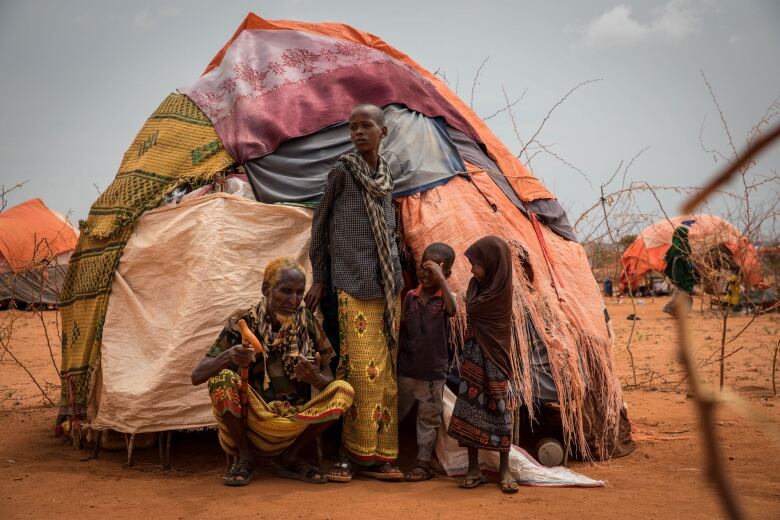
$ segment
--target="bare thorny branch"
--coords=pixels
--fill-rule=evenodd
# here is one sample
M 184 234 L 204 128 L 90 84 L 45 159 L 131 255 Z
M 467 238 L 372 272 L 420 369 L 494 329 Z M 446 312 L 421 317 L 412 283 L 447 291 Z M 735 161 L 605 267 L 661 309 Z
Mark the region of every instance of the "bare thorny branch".
M 583 81 L 579 83 L 571 89 L 551 107 L 537 129 L 517 156 L 519 159 L 526 150 L 528 144 L 535 142 L 536 139 L 554 111 L 571 95 L 578 89 L 583 86 L 592 83 L 598 82 L 602 80 L 601 78 Z
M 12 192 L 20 188 L 30 180 L 26 180 L 12 186 L 8 188 L 4 185 L 0 185 L 0 212 L 4 211 L 7 206 L 7 196 Z
M 599 80 L 590 80 L 579 84 L 572 89 L 551 108 L 548 112 L 545 118 L 537 129 L 533 138 L 527 142 L 524 141 L 520 134 L 515 116 L 512 108 L 526 95 L 527 88 L 520 97 L 515 100 L 510 102 L 510 98 L 504 85 L 501 86 L 502 93 L 505 101 L 505 106 L 492 114 L 487 119 L 491 118 L 501 113 L 507 112 L 511 122 L 514 134 L 521 148 L 517 158 L 522 159 L 527 168 L 532 169 L 531 162 L 535 156 L 542 152 L 557 160 L 571 169 L 579 173 L 593 189 L 593 186 L 587 174 L 582 170 L 552 150 L 550 145 L 546 145 L 540 142 L 537 137 L 552 113 L 569 95 L 582 85 Z M 533 149 L 534 153 L 529 155 L 529 149 Z
M 732 157 L 736 158 L 737 153 L 732 136 L 725 117 L 712 88 L 703 70 L 699 71 L 708 89 L 709 93 L 718 112 L 722 123 L 723 128 L 727 137 L 729 145 L 732 151 Z
M 39 239 L 33 234 L 34 245 L 30 265 L 25 266 L 22 272 L 32 274 L 39 281 L 38 294 L 38 301 L 28 302 L 33 308 L 33 314 L 38 316 L 42 325 L 53 367 L 60 372 L 55 359 L 52 342 L 46 323 L 44 312 L 45 306 L 42 299 L 45 291 L 51 290 L 55 293 L 59 291 L 50 284 L 46 272 L 56 256 L 47 239 Z M 20 274 L 9 271 L 3 274 L 0 282 L 11 289 L 11 299 L 10 308 L 0 316 L 0 345 L 2 352 L 0 359 L 7 354 L 19 367 L 23 369 L 40 392 L 41 396 L 52 405 L 55 404 L 49 396 L 46 387 L 55 386 L 48 383 L 41 384 L 32 372 L 16 355 L 11 348 L 11 342 L 15 329 L 14 325 L 19 316 L 15 306 L 14 292 L 15 278 Z M 28 181 L 24 181 L 7 189 L 4 185 L 0 189 L 0 211 L 4 210 L 7 204 L 7 195 L 22 186 Z M 63 275 L 61 266 L 55 264 L 55 271 L 60 270 L 58 274 Z M 59 318 L 56 316 L 57 335 L 59 339 Z M 63 227 L 69 225 L 64 222 Z
M 623 170 L 622 186 L 625 186 L 626 177 L 630 168 L 634 162 L 647 148 L 644 148 L 634 155 L 627 165 L 623 168 L 624 161 L 621 161 L 615 171 L 606 184 L 600 186 L 601 195 L 600 203 L 604 217 L 604 223 L 606 227 L 609 238 L 615 250 L 616 262 L 620 265 L 621 275 L 625 272 L 625 267 L 621 260 L 622 250 L 619 243 L 615 238 L 612 232 L 609 221 L 609 215 L 607 209 L 607 202 L 604 196 L 604 190 L 614 179 L 621 170 Z M 637 378 L 635 362 L 631 344 L 635 330 L 637 313 L 635 300 L 633 294 L 633 290 L 630 283 L 628 283 L 628 293 L 632 306 L 634 319 L 632 322 L 631 327 L 626 345 L 626 349 L 629 355 L 630 367 L 632 371 L 633 381 L 634 387 L 638 383 Z M 626 277 L 628 280 L 628 275 L 626 272 Z
M 502 84 L 501 88 L 504 95 L 506 101 L 506 105 L 487 116 L 481 117 L 482 121 L 486 121 L 491 119 L 502 113 L 506 112 L 510 110 L 522 100 L 526 94 L 528 89 L 526 88 L 520 96 L 510 103 L 504 86 Z
M 471 90 L 471 94 L 469 103 L 469 107 L 473 109 L 474 96 L 479 77 L 484 66 L 489 59 L 488 55 L 481 63 L 478 68 L 475 74 L 473 81 Z
M 43 397 L 54 407 L 54 403 L 49 397 L 47 393 L 35 377 L 25 365 L 21 362 L 10 348 L 9 349 L 11 339 L 13 335 L 15 323 L 17 316 L 13 315 L 5 318 L 0 329 L 0 345 L 3 349 L 3 352 L 8 354 L 18 366 L 24 370 L 38 389 Z M 15 311 L 11 309 L 10 313 L 15 313 Z
M 723 383 L 725 367 L 726 324 L 729 308 L 728 303 L 723 314 L 723 329 L 720 352 L 720 397 L 704 389 L 699 378 L 697 367 L 693 360 L 691 335 L 688 325 L 687 311 L 679 300 L 675 312 L 678 329 L 680 359 L 686 371 L 687 379 L 697 407 L 700 425 L 705 443 L 708 476 L 717 489 L 724 508 L 729 517 L 733 519 L 743 518 L 743 514 L 737 496 L 731 486 L 723 464 L 714 422 L 715 409 L 724 394 Z M 727 122 L 710 84 L 702 70 L 702 76 L 719 114 L 733 154 L 734 158 L 724 171 L 717 175 L 698 193 L 683 204 L 682 213 L 690 213 L 703 203 L 714 190 L 723 185 L 734 175 L 739 175 L 743 183 L 743 189 L 746 231 L 750 231 L 752 217 L 749 202 L 751 191 L 745 177 L 746 173 L 754 163 L 754 157 L 769 145 L 780 139 L 780 126 L 762 135 L 762 127 L 767 126 L 772 113 L 776 113 L 776 99 L 760 123 L 749 132 L 747 145 L 741 154 L 737 152 Z M 739 410 L 758 422 L 759 418 L 753 411 L 746 412 L 747 406 L 740 402 L 738 407 L 732 395 L 731 403 Z M 774 352 L 772 366 L 773 391 L 775 392 L 774 373 L 779 343 Z M 751 320 L 735 337 L 741 335 L 755 320 Z

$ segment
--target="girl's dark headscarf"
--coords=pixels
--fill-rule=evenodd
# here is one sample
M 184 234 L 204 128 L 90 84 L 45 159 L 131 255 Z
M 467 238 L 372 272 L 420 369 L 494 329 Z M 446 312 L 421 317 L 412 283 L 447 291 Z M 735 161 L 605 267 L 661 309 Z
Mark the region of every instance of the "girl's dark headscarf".
M 465 256 L 474 264 L 480 265 L 485 270 L 485 279 L 480 283 L 475 277 L 470 280 L 466 296 L 467 314 L 471 328 L 484 356 L 492 362 L 511 380 L 512 370 L 511 358 L 512 330 L 513 272 L 510 249 L 505 241 L 496 236 L 487 236 L 478 240 L 465 251 Z

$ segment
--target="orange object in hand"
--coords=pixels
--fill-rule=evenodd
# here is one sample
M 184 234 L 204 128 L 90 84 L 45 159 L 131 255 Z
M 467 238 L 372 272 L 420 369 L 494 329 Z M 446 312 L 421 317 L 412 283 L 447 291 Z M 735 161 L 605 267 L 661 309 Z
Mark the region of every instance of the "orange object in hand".
M 239 393 L 241 408 L 243 426 L 246 427 L 246 423 L 248 414 L 248 408 L 247 404 L 248 400 L 248 367 L 240 367 L 240 371 L 241 385 L 239 389 Z M 242 342 L 251 346 L 256 354 L 263 354 L 263 347 L 259 340 L 251 330 L 243 319 L 238 319 L 237 324 L 242 338 Z
M 239 319 L 237 323 L 243 342 L 250 345 L 254 349 L 255 353 L 259 354 L 263 353 L 263 347 L 259 340 L 251 330 L 243 319 Z

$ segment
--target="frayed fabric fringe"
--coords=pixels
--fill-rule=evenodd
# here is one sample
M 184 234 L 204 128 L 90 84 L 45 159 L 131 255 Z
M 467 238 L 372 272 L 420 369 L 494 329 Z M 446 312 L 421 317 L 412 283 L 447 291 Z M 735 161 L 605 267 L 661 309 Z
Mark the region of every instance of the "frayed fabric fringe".
M 556 385 L 564 434 L 578 449 L 582 457 L 588 460 L 609 458 L 613 447 L 618 445 L 621 417 L 624 412 L 621 387 L 614 370 L 610 341 L 585 334 L 577 322 L 576 314 L 567 309 L 565 302 L 553 301 L 540 293 L 526 277 L 519 259 L 525 251 L 518 242 L 509 241 L 514 254 L 512 364 L 513 372 L 509 382 L 510 399 L 514 399 L 525 406 L 530 420 L 534 421 L 534 391 L 532 367 L 530 356 L 535 332 L 547 348 L 551 375 Z M 459 366 L 459 354 L 468 335 L 468 327 L 464 300 L 461 296 L 458 300 L 458 312 L 450 321 L 450 347 L 455 354 L 452 365 Z

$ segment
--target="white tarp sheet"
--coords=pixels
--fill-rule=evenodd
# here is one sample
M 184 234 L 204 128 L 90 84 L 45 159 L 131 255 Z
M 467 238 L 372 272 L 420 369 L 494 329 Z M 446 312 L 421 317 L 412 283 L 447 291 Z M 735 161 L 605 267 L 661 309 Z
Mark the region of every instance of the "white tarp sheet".
M 274 258 L 285 255 L 296 257 L 310 273 L 308 254 L 311 220 L 311 210 L 293 207 L 269 205 L 222 193 L 217 193 L 156 209 L 142 216 L 125 248 L 113 283 L 102 338 L 98 412 L 92 426 L 134 433 L 215 426 L 206 384 L 194 388 L 190 381 L 191 370 L 216 338 L 231 312 L 255 304 L 259 298 L 265 265 Z
M 549 468 L 538 463 L 533 457 L 520 447 L 512 445 L 510 452 L 509 464 L 513 476 L 519 484 L 531 486 L 566 487 L 570 486 L 583 487 L 600 487 L 606 485 L 605 481 L 595 480 L 561 466 Z M 449 476 L 456 475 L 464 475 L 468 467 L 468 454 L 466 448 L 459 447 L 458 442 L 446 434 L 454 406 L 456 397 L 446 386 L 444 392 L 443 421 L 439 430 L 435 446 L 436 455 L 442 467 Z M 496 472 L 499 466 L 499 453 L 494 451 L 479 450 L 480 467 L 484 470 Z

